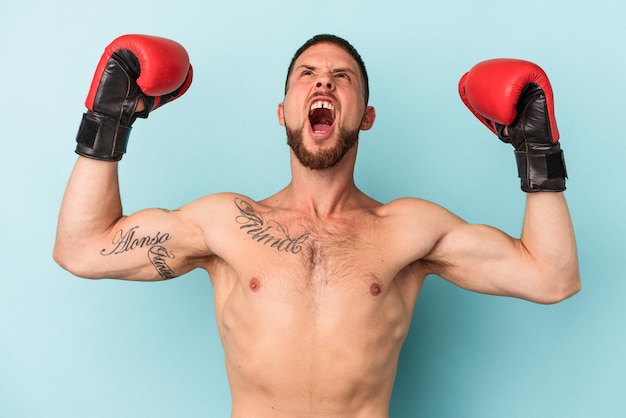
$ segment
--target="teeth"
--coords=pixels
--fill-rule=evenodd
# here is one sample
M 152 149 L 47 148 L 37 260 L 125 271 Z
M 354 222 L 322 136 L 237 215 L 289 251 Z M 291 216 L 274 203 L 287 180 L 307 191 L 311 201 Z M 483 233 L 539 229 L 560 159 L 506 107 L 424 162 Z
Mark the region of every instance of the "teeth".
M 328 109 L 334 112 L 334 107 L 331 102 L 323 101 L 316 101 L 311 105 L 310 110 L 311 111 L 315 110 L 316 109 L 323 108 Z

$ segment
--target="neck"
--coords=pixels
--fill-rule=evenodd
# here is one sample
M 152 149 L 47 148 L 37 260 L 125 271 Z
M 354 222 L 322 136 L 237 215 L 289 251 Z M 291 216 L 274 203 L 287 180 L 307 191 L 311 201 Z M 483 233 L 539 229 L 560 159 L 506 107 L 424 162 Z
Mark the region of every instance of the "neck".
M 336 166 L 323 170 L 312 170 L 302 165 L 291 151 L 291 158 L 292 181 L 281 194 L 282 204 L 307 213 L 318 218 L 323 218 L 355 207 L 358 200 L 362 199 L 362 194 L 355 185 L 353 176 L 356 156 L 356 145 L 344 157 Z

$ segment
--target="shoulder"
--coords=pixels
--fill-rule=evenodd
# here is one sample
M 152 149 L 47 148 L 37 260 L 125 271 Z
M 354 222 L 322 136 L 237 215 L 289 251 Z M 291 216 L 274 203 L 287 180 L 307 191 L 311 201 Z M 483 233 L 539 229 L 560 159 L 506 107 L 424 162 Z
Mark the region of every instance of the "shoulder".
M 259 205 L 254 200 L 244 195 L 228 192 L 223 192 L 204 196 L 189 203 L 182 207 L 181 210 L 189 213 L 208 214 L 207 210 L 214 214 L 220 211 L 232 211 L 242 205 Z
M 427 200 L 416 198 L 399 198 L 381 206 L 376 210 L 379 215 L 384 218 L 398 218 L 420 222 L 426 221 L 429 222 L 435 221 L 444 223 L 453 222 L 459 218 L 451 212 L 442 206 Z
M 380 231 L 385 237 L 389 247 L 398 255 L 403 262 L 407 265 L 419 260 L 422 260 L 429 256 L 441 240 L 465 222 L 460 218 L 442 206 L 426 200 L 417 198 L 400 198 L 374 209 L 379 218 Z
M 186 204 L 173 212 L 182 220 L 194 224 L 198 227 L 206 232 L 216 229 L 221 229 L 227 224 L 226 220 L 230 218 L 234 219 L 237 215 L 241 214 L 242 208 L 254 208 L 259 204 L 247 196 L 235 193 L 224 192 L 204 196 Z
M 397 233 L 403 234 L 427 236 L 431 239 L 438 240 L 460 225 L 465 223 L 462 219 L 441 205 L 423 199 L 415 198 L 401 198 L 390 202 L 380 208 L 381 217 L 386 220 Z M 416 237 L 418 240 L 422 237 Z
M 226 192 L 204 195 L 173 212 L 185 223 L 192 229 L 199 231 L 206 245 L 214 255 L 221 257 L 225 252 L 224 247 L 233 242 L 232 238 L 238 229 L 241 216 L 248 212 L 254 213 L 259 204 L 251 198 L 241 194 Z

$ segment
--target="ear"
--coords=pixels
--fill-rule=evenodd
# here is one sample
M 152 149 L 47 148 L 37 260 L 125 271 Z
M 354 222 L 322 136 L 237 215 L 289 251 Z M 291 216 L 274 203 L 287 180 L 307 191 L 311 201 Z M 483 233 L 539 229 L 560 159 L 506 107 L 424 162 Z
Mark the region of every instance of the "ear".
M 285 126 L 284 111 L 284 107 L 283 102 L 282 102 L 278 104 L 277 114 L 278 118 L 278 121 L 281 126 Z
M 376 116 L 375 108 L 372 106 L 367 106 L 363 117 L 361 122 L 360 129 L 361 130 L 366 131 L 364 130 L 369 130 L 373 126 Z

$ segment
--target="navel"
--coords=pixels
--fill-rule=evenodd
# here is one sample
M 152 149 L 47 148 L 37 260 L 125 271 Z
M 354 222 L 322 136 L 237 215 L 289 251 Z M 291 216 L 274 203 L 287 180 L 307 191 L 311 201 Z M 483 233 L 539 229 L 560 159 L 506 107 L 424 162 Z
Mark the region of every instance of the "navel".
M 256 292 L 260 289 L 261 285 L 260 279 L 256 278 L 258 277 L 253 277 L 249 282 L 249 287 L 251 291 Z
M 381 292 L 381 287 L 377 282 L 376 284 L 375 282 L 370 285 L 370 293 L 374 296 L 378 296 Z

